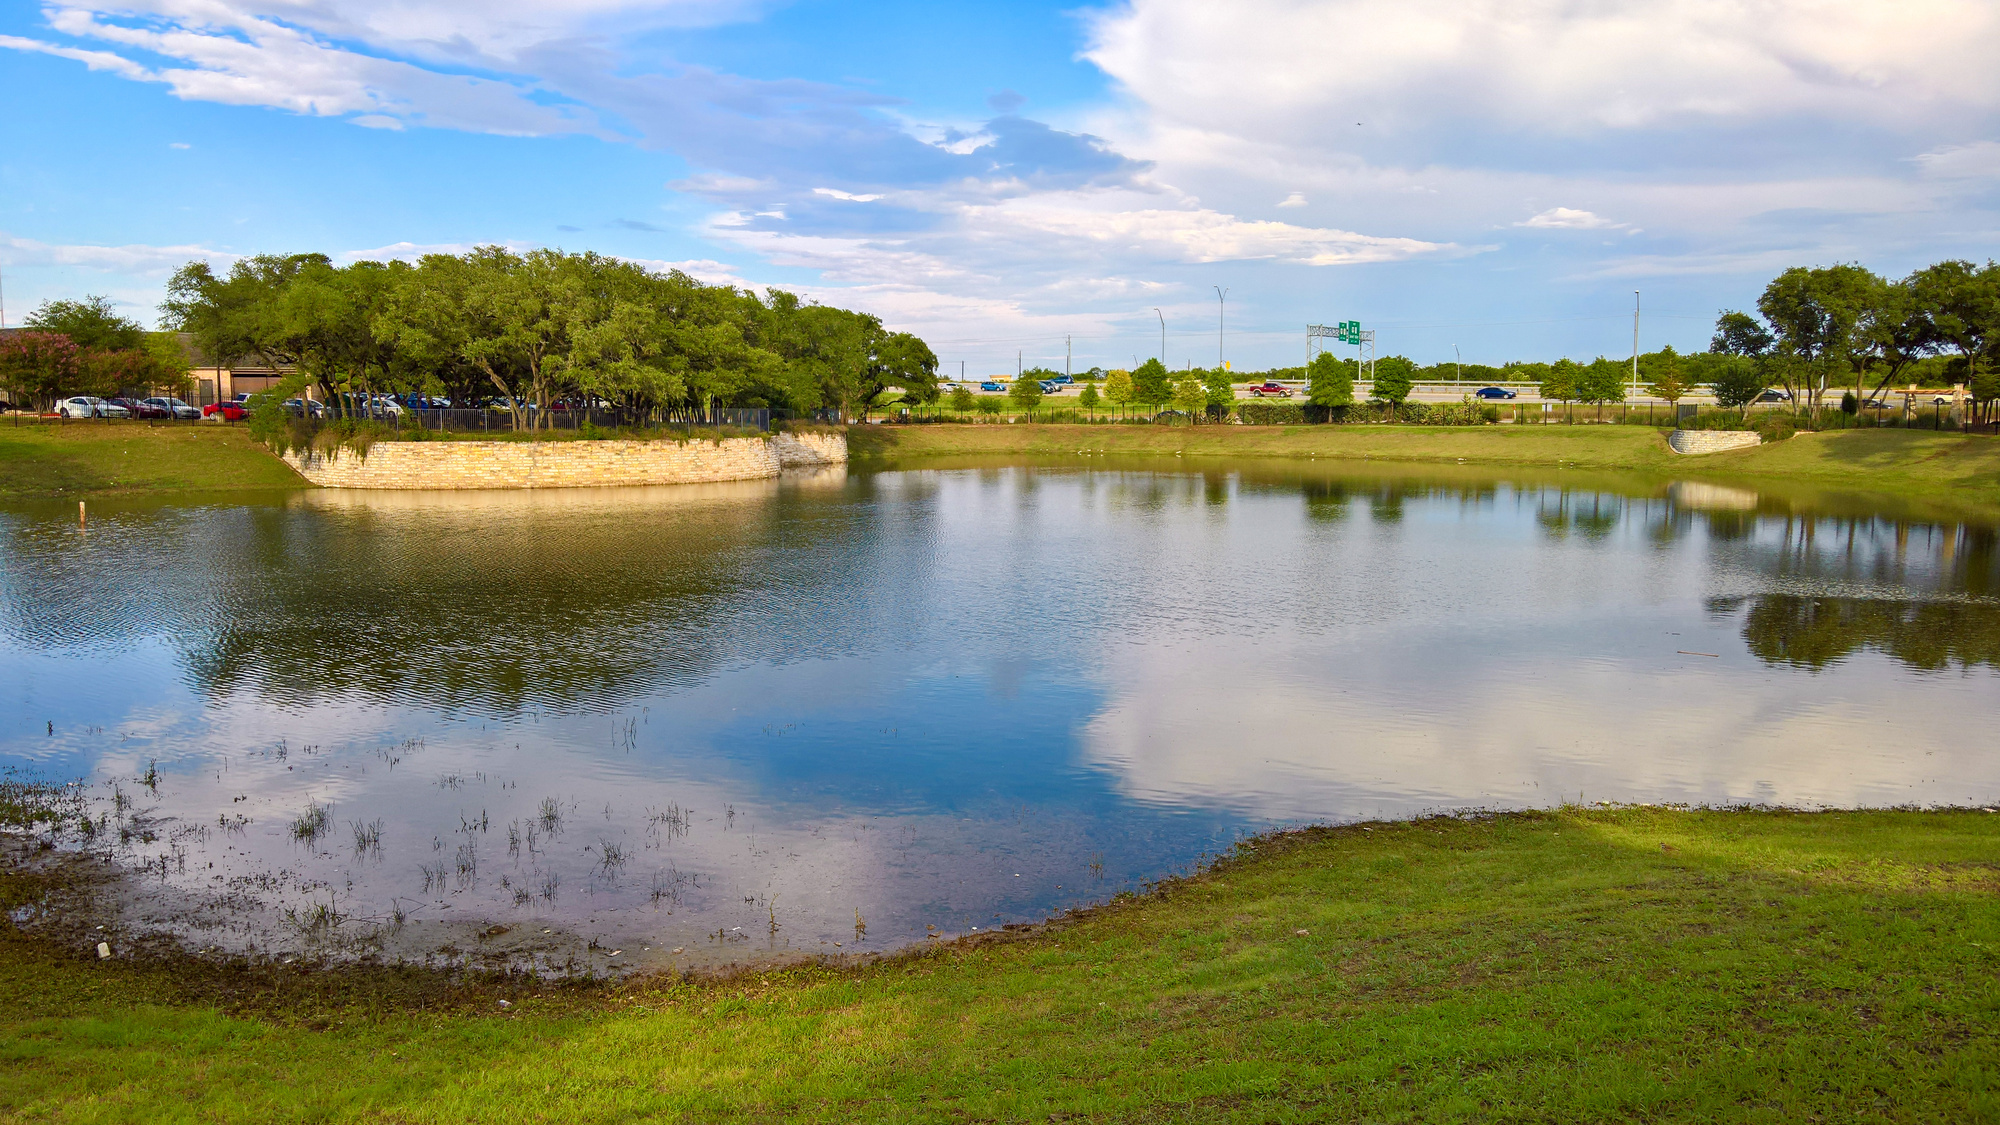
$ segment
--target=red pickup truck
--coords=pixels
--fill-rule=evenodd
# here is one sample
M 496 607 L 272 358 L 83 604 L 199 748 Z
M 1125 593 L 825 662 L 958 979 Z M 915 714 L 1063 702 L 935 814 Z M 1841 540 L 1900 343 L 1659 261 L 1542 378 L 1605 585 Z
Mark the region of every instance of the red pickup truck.
M 1281 397 L 1292 397 L 1294 393 L 1293 389 L 1272 381 L 1267 381 L 1261 384 L 1249 386 L 1249 392 L 1252 397 L 1264 397 L 1268 396 Z

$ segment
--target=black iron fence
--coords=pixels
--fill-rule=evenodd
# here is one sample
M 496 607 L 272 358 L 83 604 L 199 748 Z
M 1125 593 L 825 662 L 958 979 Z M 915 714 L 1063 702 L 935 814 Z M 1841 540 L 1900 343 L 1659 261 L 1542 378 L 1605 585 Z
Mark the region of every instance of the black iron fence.
M 740 428 L 769 431 L 773 414 L 769 408 L 715 408 L 707 411 L 654 409 L 580 408 L 523 411 L 518 415 L 503 408 L 402 408 L 400 412 L 377 407 L 367 413 L 372 420 L 435 432 L 470 433 L 502 433 L 540 431 L 574 432 L 589 429 L 693 432 L 702 429 Z M 330 413 L 320 420 L 332 420 Z

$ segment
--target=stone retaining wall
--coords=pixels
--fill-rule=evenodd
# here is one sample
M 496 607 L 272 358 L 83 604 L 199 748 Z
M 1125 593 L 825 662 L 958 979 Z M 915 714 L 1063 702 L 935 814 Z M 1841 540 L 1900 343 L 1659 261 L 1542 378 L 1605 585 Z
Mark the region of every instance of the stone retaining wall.
M 828 465 L 847 462 L 848 458 L 847 440 L 844 434 L 836 433 L 801 432 L 797 433 L 777 433 L 772 436 L 771 443 L 784 467 Z
M 847 460 L 844 434 L 802 434 L 715 440 L 391 441 L 373 443 L 365 456 L 343 448 L 331 454 L 292 450 L 283 459 L 309 480 L 324 487 L 368 489 L 527 489 L 706 483 L 776 477 L 785 464 L 823 465 Z
M 1694 455 L 1755 446 L 1761 443 L 1761 436 L 1755 432 L 1739 431 L 1705 431 L 1675 430 L 1668 435 L 1668 444 L 1677 453 Z

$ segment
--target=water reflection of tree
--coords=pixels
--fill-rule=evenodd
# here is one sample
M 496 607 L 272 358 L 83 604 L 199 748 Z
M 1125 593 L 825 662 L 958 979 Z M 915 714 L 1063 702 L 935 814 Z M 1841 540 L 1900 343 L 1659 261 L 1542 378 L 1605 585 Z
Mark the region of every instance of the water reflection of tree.
M 122 644 L 157 636 L 178 650 L 193 689 L 211 699 L 244 689 L 283 706 L 339 697 L 502 712 L 533 708 L 606 708 L 666 686 L 696 684 L 730 661 L 807 657 L 866 645 L 870 621 L 907 586 L 870 503 L 854 503 L 853 491 L 828 495 L 773 490 L 700 502 L 650 504 L 642 497 L 594 508 L 584 501 L 527 497 L 477 510 L 362 498 L 349 505 L 219 509 L 190 520 L 170 511 L 93 542 L 91 554 L 30 550 L 9 560 L 10 588 L 33 590 L 79 583 L 101 593 L 68 615 L 11 616 L 7 632 L 31 646 L 65 646 L 93 622 L 95 643 Z M 922 518 L 885 534 L 924 534 Z M 912 483 L 904 496 L 928 491 Z
M 1749 598 L 1742 633 L 1749 651 L 1769 664 L 1820 669 L 1839 663 L 1858 650 L 1873 649 L 1915 668 L 1934 671 L 1979 666 L 2000 667 L 2000 606 L 1963 601 L 1914 601 L 1769 594 Z M 1740 607 L 1743 598 L 1712 602 L 1712 609 L 1727 613 Z

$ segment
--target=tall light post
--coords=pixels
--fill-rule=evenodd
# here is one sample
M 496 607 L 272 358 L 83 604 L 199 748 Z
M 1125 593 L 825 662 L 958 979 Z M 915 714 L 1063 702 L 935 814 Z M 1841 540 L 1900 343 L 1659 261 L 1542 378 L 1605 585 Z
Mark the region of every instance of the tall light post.
M 1226 307 L 1226 294 L 1229 290 L 1225 287 L 1215 286 L 1218 296 L 1218 368 L 1225 367 L 1226 363 L 1224 356 L 1224 322 Z
M 1639 386 L 1639 363 L 1640 291 L 1635 289 L 1634 294 L 1635 299 L 1633 337 L 1632 380 L 1632 396 L 1637 397 Z
M 1154 311 L 1160 320 L 1162 342 L 1160 352 L 1160 358 L 1163 368 L 1165 365 L 1166 331 L 1163 314 L 1159 308 L 1155 307 Z

